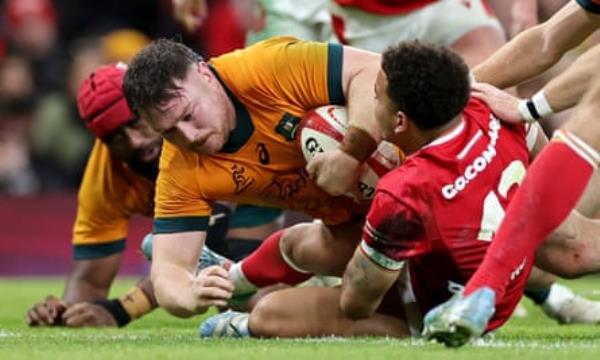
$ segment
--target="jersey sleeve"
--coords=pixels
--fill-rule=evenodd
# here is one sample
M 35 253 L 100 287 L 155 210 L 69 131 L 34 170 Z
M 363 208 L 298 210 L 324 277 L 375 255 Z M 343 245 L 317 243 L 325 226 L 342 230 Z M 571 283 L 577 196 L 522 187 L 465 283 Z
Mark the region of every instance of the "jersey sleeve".
M 600 14 L 600 0 L 576 0 L 579 5 L 587 11 L 597 14 Z
M 424 225 L 418 210 L 412 205 L 386 191 L 378 190 L 370 208 L 363 230 L 362 240 L 360 246 L 362 252 L 374 262 L 383 268 L 389 270 L 399 270 L 406 259 L 426 253 L 430 247 L 426 237 Z
M 209 219 L 211 212 L 211 204 L 204 199 L 197 177 L 197 169 L 199 165 L 198 155 L 189 151 L 180 150 L 168 141 L 164 141 L 159 167 L 159 173 L 156 186 L 154 227 L 153 232 L 157 234 L 197 231 L 205 231 L 208 227 Z
M 258 43 L 251 47 L 235 53 L 231 56 L 224 56 L 213 61 L 220 71 L 230 72 L 227 76 L 237 84 L 241 90 L 255 101 L 257 100 L 275 105 L 279 102 L 293 106 L 303 111 L 327 104 L 345 105 L 345 100 L 342 84 L 343 46 L 336 44 L 304 41 L 291 37 L 276 37 Z
M 78 260 L 98 258 L 108 256 L 124 250 L 128 224 L 130 215 L 126 207 L 127 187 L 123 186 L 116 177 L 108 151 L 101 143 L 97 140 L 88 161 L 78 195 L 78 205 L 73 234 L 74 258 Z

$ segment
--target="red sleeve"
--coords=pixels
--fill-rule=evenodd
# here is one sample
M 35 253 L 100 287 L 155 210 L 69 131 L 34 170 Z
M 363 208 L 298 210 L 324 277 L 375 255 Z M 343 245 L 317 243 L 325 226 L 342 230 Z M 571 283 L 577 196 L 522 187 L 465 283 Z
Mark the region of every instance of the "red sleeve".
M 377 264 L 388 270 L 397 270 L 401 267 L 404 260 L 411 257 L 419 256 L 429 251 L 430 245 L 427 239 L 423 222 L 420 215 L 418 202 L 409 196 L 400 198 L 384 190 L 378 190 L 372 203 L 363 231 L 362 240 L 360 246 L 364 254 Z

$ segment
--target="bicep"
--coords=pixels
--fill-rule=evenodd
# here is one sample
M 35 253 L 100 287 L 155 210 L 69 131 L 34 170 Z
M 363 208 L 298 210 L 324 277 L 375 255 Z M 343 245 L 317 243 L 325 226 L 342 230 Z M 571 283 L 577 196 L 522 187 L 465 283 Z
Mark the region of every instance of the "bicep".
M 154 234 L 152 253 L 153 265 L 153 269 L 167 263 L 183 268 L 190 272 L 195 270 L 198 258 L 206 237 L 206 232 L 202 231 L 192 231 L 188 232 Z
M 347 100 L 349 123 L 366 131 L 376 140 L 380 140 L 379 128 L 375 120 L 374 113 L 374 86 L 380 67 L 381 55 L 349 47 L 344 47 L 342 75 L 342 87 L 344 96 Z

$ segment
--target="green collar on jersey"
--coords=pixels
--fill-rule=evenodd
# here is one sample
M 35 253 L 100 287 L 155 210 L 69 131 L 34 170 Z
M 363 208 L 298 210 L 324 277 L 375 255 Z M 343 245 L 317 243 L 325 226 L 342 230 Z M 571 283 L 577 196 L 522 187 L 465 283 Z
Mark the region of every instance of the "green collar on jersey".
M 217 70 L 211 65 L 210 68 L 217 79 L 223 87 L 227 95 L 232 102 L 234 106 L 236 117 L 236 127 L 231 132 L 227 142 L 219 152 L 226 153 L 235 153 L 244 145 L 248 142 L 254 131 L 254 127 L 248 111 L 242 102 L 234 95 L 221 78 Z

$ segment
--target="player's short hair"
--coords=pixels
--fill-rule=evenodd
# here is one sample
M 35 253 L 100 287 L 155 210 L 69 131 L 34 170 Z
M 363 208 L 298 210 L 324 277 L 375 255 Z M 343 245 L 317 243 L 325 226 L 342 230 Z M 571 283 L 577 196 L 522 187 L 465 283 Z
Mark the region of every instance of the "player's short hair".
M 159 107 L 166 102 L 177 96 L 180 89 L 175 85 L 174 80 L 181 80 L 185 78 L 190 66 L 203 60 L 201 56 L 182 43 L 166 39 L 159 39 L 154 41 L 139 52 L 133 59 L 126 73 L 123 85 L 124 93 L 130 107 L 137 116 L 141 111 Z
M 450 121 L 461 112 L 468 102 L 470 91 L 469 69 L 461 57 L 448 49 L 441 46 L 414 41 L 409 41 L 390 47 L 382 55 L 382 68 L 388 80 L 387 93 L 397 110 L 402 111 L 421 129 L 426 130 L 438 127 Z

